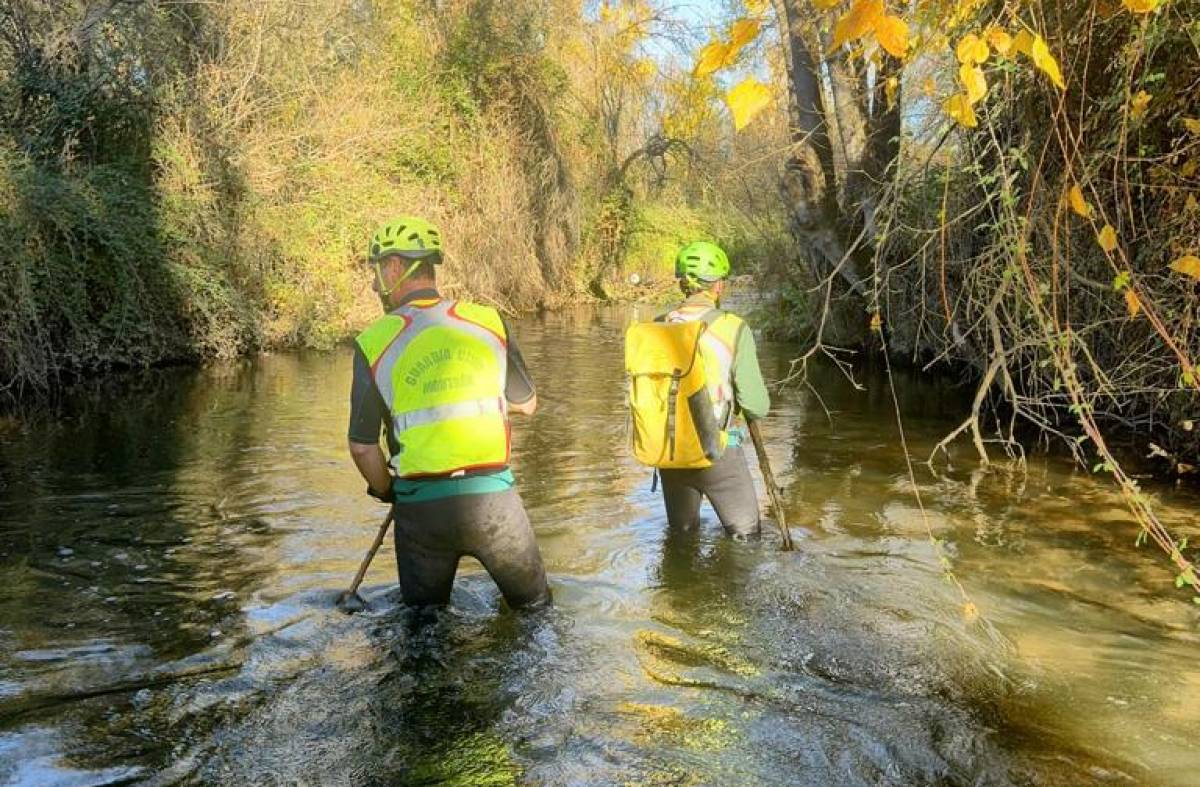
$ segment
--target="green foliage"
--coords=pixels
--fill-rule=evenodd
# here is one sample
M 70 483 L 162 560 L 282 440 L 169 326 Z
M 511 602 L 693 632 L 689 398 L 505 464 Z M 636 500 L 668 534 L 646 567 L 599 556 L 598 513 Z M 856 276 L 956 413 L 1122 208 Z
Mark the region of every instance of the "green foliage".
M 537 51 L 537 42 L 544 37 L 543 23 L 539 9 L 521 4 L 499 8 L 494 0 L 477 0 L 467 5 L 466 12 L 453 20 L 441 61 L 444 71 L 444 81 L 459 100 L 456 108 L 466 116 L 476 117 L 492 102 L 511 97 L 515 84 L 523 80 L 538 81 L 542 76 L 542 59 Z
M 653 292 L 672 298 L 677 292 L 674 283 L 674 258 L 681 247 L 694 240 L 711 240 L 721 246 L 731 258 L 733 277 L 760 273 L 772 262 L 781 264 L 789 249 L 781 230 L 765 233 L 729 202 L 718 195 L 689 200 L 677 192 L 667 191 L 638 196 L 632 189 L 610 191 L 599 203 L 584 234 L 585 269 L 600 275 L 602 290 L 609 295 L 640 296 L 645 291 L 631 290 L 624 286 L 633 273 Z
M 362 260 L 366 240 L 377 225 L 401 212 L 422 213 L 441 226 L 448 245 L 442 280 L 447 292 L 521 309 L 553 305 L 591 292 L 609 298 L 632 271 L 670 287 L 674 251 L 697 237 L 715 239 L 729 251 L 737 274 L 752 272 L 790 252 L 780 223 L 751 200 L 733 201 L 727 192 L 772 195 L 773 162 L 758 154 L 763 147 L 782 150 L 783 127 L 734 156 L 712 123 L 700 124 L 710 136 L 663 144 L 659 73 L 640 47 L 656 17 L 645 12 L 597 23 L 568 2 L 466 0 L 434 8 L 411 0 L 288 2 L 284 0 L 230 0 L 215 5 L 12 1 L 0 40 L 0 229 L 12 253 L 0 261 L 0 373 L 17 388 L 49 390 L 58 378 L 112 367 L 234 355 L 262 347 L 330 347 L 379 313 Z M 717 180 L 739 157 L 755 160 L 724 184 Z
M 680 248 L 693 240 L 710 238 L 713 232 L 698 209 L 684 204 L 650 203 L 634 213 L 628 248 L 623 264 L 626 270 L 640 272 L 643 277 L 672 278 L 674 273 L 674 258 Z
M 0 277 L 0 367 L 12 373 L 10 379 L 20 388 L 47 384 L 63 369 L 87 371 L 112 365 L 131 365 L 188 355 L 187 335 L 177 315 L 180 292 L 175 281 L 161 265 L 162 247 L 153 229 L 157 221 L 153 194 L 126 170 L 109 165 L 90 166 L 77 174 L 56 171 L 10 148 L 0 154 L 0 179 L 7 185 L 0 201 L 0 236 L 5 238 L 6 252 Z
M 48 389 L 57 378 L 112 367 L 232 355 L 262 346 L 331 346 L 379 312 L 361 261 L 366 239 L 377 224 L 402 211 L 422 212 L 440 224 L 450 240 L 445 272 L 451 292 L 527 309 L 571 287 L 559 271 L 574 255 L 569 221 L 577 220 L 568 178 L 546 185 L 546 166 L 563 167 L 554 139 L 554 96 L 562 93 L 566 72 L 546 55 L 545 12 L 535 3 L 499 8 L 486 0 L 472 0 L 440 14 L 409 0 L 299 7 L 281 0 L 236 0 L 218 5 L 88 4 L 72 0 L 51 6 L 19 0 L 0 21 L 20 33 L 0 39 L 0 230 L 9 251 L 0 262 L 0 372 L 15 390 Z M 93 37 L 78 35 L 88 13 L 102 13 Z
M 674 258 L 681 246 L 696 240 L 712 240 L 722 247 L 729 256 L 733 265 L 732 275 L 738 276 L 757 272 L 761 249 L 752 227 L 738 216 L 729 214 L 714 205 L 691 205 L 680 202 L 662 200 L 649 202 L 638 209 L 633 216 L 629 242 L 623 264 L 625 271 L 639 271 L 643 277 L 671 278 L 674 274 Z

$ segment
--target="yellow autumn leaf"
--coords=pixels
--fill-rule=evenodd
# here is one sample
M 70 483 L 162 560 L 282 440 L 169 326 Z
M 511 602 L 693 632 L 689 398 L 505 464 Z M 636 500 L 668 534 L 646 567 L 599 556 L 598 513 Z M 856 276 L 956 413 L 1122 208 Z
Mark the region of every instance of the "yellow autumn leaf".
M 886 80 L 884 87 L 888 110 L 893 109 L 895 105 L 899 86 L 899 81 L 897 77 L 891 77 Z
M 965 622 L 970 623 L 974 623 L 979 617 L 979 612 L 977 607 L 972 601 L 966 601 L 963 605 L 962 612 Z
M 1068 192 L 1068 201 L 1071 208 L 1075 213 L 1084 218 L 1088 218 L 1091 214 L 1091 207 L 1084 197 L 1081 187 L 1078 185 L 1073 185 Z
M 877 21 L 884 13 L 884 5 L 883 0 L 856 0 L 850 8 L 837 22 L 834 29 L 831 49 L 835 49 L 848 42 L 855 41 L 873 30 Z
M 736 20 L 731 27 L 728 45 L 731 56 L 738 52 L 757 37 L 760 29 L 760 24 L 757 20 L 744 18 Z
M 1135 121 L 1141 119 L 1145 114 L 1147 106 L 1153 97 L 1143 89 L 1130 98 L 1130 115 Z
M 956 48 L 956 57 L 961 64 L 977 65 L 986 61 L 989 55 L 988 44 L 972 32 L 963 37 L 959 42 Z
M 964 94 L 957 94 L 947 99 L 944 104 L 944 110 L 949 116 L 962 125 L 968 128 L 975 128 L 977 124 L 977 119 L 968 96 Z
M 1115 229 L 1110 224 L 1106 224 L 1099 233 L 1097 239 L 1100 246 L 1105 252 L 1111 253 L 1117 248 L 1118 240 Z
M 968 102 L 973 105 L 977 103 L 985 97 L 988 91 L 987 83 L 982 69 L 978 66 L 964 63 L 960 68 L 959 73 L 960 82 L 964 87 Z
M 1032 56 L 1033 35 L 1027 29 L 1022 29 L 1017 34 L 1013 40 L 1011 49 L 1028 56 Z
M 1013 45 L 1013 39 L 1011 35 L 1002 29 L 997 27 L 991 27 L 987 32 L 987 43 L 998 53 L 1003 56 L 1007 56 Z
M 1197 171 L 1200 166 L 1200 162 L 1196 159 L 1190 159 L 1179 169 L 1179 175 L 1184 178 L 1191 178 Z
M 1135 318 L 1140 311 L 1142 307 L 1139 299 L 1135 292 L 1131 289 L 1127 289 L 1123 292 L 1128 314 L 1130 319 Z
M 1177 272 L 1190 277 L 1200 282 L 1200 258 L 1195 255 L 1188 254 L 1180 257 L 1170 264 L 1170 268 Z
M 1065 90 L 1066 86 L 1057 61 L 1051 53 L 1045 41 L 1039 34 L 1033 38 L 1030 48 L 1030 56 L 1036 66 L 1050 77 L 1051 81 L 1059 88 Z
M 935 80 L 931 77 L 927 77 L 922 84 L 922 91 L 924 95 L 931 98 L 936 94 L 937 88 Z
M 902 58 L 907 54 L 909 32 L 907 23 L 901 18 L 894 16 L 881 16 L 875 23 L 874 28 L 877 40 L 884 50 L 896 58 Z
M 813 0 L 813 4 L 818 10 L 825 11 L 831 10 L 840 4 L 842 0 Z
M 882 319 L 879 312 L 875 312 L 872 316 L 870 322 L 870 330 L 875 331 L 880 331 L 882 327 Z
M 1145 14 L 1154 11 L 1162 0 L 1122 0 L 1122 4 L 1133 13 Z
M 744 0 L 744 4 L 748 12 L 757 15 L 761 15 L 766 13 L 770 8 L 770 4 L 769 0 Z
M 772 102 L 772 94 L 770 88 L 753 78 L 746 78 L 726 94 L 726 102 L 733 116 L 735 130 L 741 130 L 763 109 Z
M 703 77 L 713 73 L 726 65 L 729 54 L 729 49 L 723 42 L 715 41 L 708 44 L 701 49 L 697 63 L 692 74 L 697 77 Z
M 1200 135 L 1200 120 L 1191 118 L 1183 118 L 1182 121 L 1185 126 L 1190 133 Z

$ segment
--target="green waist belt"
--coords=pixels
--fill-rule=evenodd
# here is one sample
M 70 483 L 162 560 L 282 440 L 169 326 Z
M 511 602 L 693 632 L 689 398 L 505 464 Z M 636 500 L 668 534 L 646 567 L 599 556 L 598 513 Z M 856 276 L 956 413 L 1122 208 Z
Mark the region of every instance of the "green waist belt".
M 503 492 L 513 488 L 516 482 L 511 470 L 507 468 L 494 473 L 430 479 L 393 479 L 393 487 L 396 503 L 410 503 L 425 502 L 455 496 Z

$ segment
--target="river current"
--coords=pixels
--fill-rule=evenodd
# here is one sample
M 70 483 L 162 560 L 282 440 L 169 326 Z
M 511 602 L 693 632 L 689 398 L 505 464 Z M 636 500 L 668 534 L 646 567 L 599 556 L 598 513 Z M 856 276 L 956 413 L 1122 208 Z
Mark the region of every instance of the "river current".
M 980 470 L 969 445 L 958 446 L 934 474 L 921 463 L 968 408 L 970 392 L 910 373 L 895 379 L 924 515 L 906 471 L 886 376 L 865 374 L 860 392 L 835 369 L 815 368 L 810 382 L 780 391 L 763 427 L 798 549 L 783 554 L 769 521 L 760 544 L 727 540 L 707 505 L 698 532 L 669 532 L 650 474 L 629 456 L 621 351 L 629 309 L 578 309 L 513 321 L 542 404 L 534 418 L 514 421 L 513 466 L 549 571 L 555 606 L 533 614 L 508 613 L 479 564 L 464 559 L 450 607 L 420 626 L 397 600 L 390 538 L 366 577 L 369 611 L 349 617 L 333 609 L 386 512 L 363 492 L 345 449 L 351 353 L 271 355 L 227 365 L 153 371 L 77 386 L 61 408 L 0 422 L 0 784 L 911 785 L 1200 784 L 1200 608 L 1175 587 L 1165 557 L 1135 543 L 1136 527 L 1109 481 L 1051 455 Z M 1197 541 L 1199 500 L 1179 489 L 1152 491 L 1164 523 Z M 769 380 L 785 377 L 796 348 L 762 342 L 762 365 Z M 944 577 L 947 566 L 970 598 Z

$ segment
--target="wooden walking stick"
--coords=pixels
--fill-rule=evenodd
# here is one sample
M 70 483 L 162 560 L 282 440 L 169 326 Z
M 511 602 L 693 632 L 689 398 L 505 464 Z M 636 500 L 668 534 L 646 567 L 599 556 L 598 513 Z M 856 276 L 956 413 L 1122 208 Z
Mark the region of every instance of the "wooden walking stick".
M 359 611 L 366 608 L 366 602 L 357 592 L 374 557 L 381 545 L 389 528 L 393 522 L 394 510 L 389 507 L 389 511 L 381 525 L 373 543 L 364 557 L 349 589 L 338 596 L 336 606 L 342 611 L 348 614 Z
M 757 420 L 747 420 L 748 429 L 758 457 L 760 469 L 771 500 L 782 539 L 782 551 L 793 551 L 793 544 L 787 523 L 781 493 L 769 463 L 767 452 L 761 434 Z

